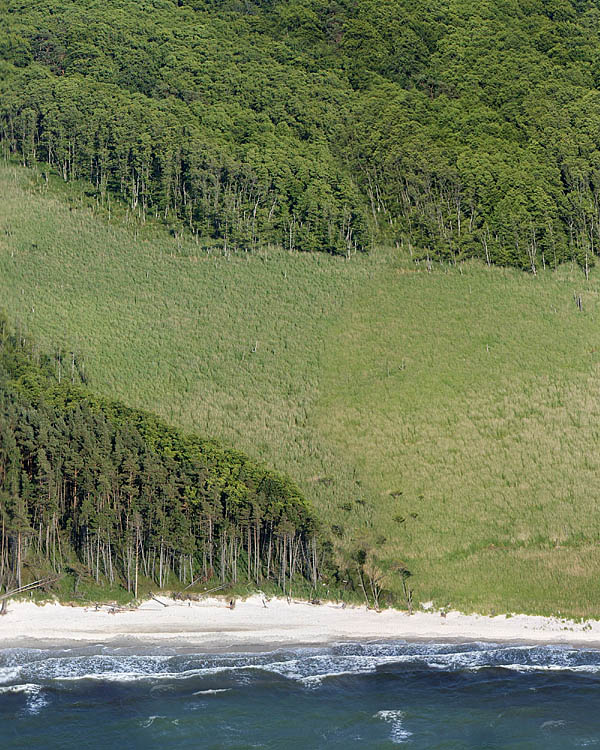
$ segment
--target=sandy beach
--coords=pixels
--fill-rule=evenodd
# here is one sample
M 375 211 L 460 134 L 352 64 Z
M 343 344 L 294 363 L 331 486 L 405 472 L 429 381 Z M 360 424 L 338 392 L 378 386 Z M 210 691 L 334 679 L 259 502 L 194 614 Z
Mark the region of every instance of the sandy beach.
M 0 647 L 49 642 L 104 643 L 108 644 L 128 640 L 157 644 L 186 643 L 203 649 L 226 650 L 308 644 L 325 644 L 343 640 L 404 639 L 479 641 L 517 641 L 526 643 L 586 645 L 600 647 L 600 620 L 581 623 L 554 618 L 520 615 L 487 616 L 419 611 L 410 616 L 397 610 L 371 611 L 363 607 L 345 607 L 332 603 L 313 605 L 306 602 L 282 599 L 263 600 L 259 595 L 238 602 L 231 610 L 225 600 L 214 598 L 188 602 L 160 597 L 160 603 L 150 599 L 134 610 L 113 610 L 109 607 L 74 607 L 51 603 L 40 606 L 33 603 L 11 601 L 6 615 L 0 617 Z

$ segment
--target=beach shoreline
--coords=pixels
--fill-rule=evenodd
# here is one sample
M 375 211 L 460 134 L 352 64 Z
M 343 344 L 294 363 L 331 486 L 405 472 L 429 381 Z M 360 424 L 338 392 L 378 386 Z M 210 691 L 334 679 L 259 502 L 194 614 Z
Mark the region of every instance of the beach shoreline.
M 160 601 L 148 600 L 135 609 L 86 606 L 82 607 L 50 603 L 42 605 L 24 601 L 10 601 L 6 615 L 0 617 L 0 648 L 95 644 L 127 648 L 139 648 L 145 645 L 179 649 L 191 648 L 209 652 L 223 652 L 265 650 L 297 646 L 322 646 L 338 642 L 399 641 L 494 642 L 600 648 L 600 621 L 576 622 L 567 619 L 522 615 L 505 615 L 491 616 L 453 612 L 418 611 L 410 615 L 406 612 L 392 609 L 375 612 L 364 607 L 327 603 L 316 605 L 303 601 L 275 598 L 268 600 L 256 595 L 238 601 L 232 610 L 224 599 L 213 598 L 196 601 L 184 601 L 160 597 Z

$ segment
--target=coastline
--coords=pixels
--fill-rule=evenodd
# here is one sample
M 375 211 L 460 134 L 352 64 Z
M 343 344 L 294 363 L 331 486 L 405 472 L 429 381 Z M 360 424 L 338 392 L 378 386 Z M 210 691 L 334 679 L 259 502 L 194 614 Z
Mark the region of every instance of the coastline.
M 268 650 L 293 646 L 325 645 L 340 641 L 407 640 L 470 642 L 482 641 L 600 648 L 600 621 L 576 622 L 564 619 L 527 615 L 491 616 L 453 612 L 446 613 L 418 611 L 412 615 L 398 610 L 371 611 L 363 607 L 326 603 L 315 605 L 302 601 L 274 598 L 268 601 L 257 595 L 239 601 L 231 610 L 224 599 L 213 598 L 189 602 L 160 597 L 162 604 L 155 600 L 144 601 L 136 610 L 120 609 L 69 606 L 53 603 L 38 605 L 31 602 L 10 601 L 7 615 L 0 617 L 0 649 L 29 646 L 46 647 L 62 644 L 119 646 L 158 645 L 166 647 L 192 647 L 211 652 Z

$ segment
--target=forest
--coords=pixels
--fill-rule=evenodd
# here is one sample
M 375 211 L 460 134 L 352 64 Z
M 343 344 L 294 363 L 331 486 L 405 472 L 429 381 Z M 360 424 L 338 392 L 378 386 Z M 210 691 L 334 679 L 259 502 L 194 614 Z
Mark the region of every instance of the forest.
M 227 251 L 275 245 L 288 249 L 350 255 L 383 242 L 401 246 L 417 260 L 438 258 L 452 263 L 475 256 L 490 264 L 512 265 L 537 275 L 539 269 L 575 260 L 588 274 L 598 252 L 600 236 L 600 10 L 593 0 L 508 0 L 476 2 L 472 0 L 223 0 L 122 0 L 0 1 L 0 138 L 5 156 L 43 165 L 68 180 L 86 180 L 90 196 L 109 210 L 111 201 L 122 200 L 140 223 L 149 215 L 163 219 L 175 237 L 187 231 L 203 243 L 216 243 Z
M 297 584 L 315 596 L 323 574 L 331 573 L 330 549 L 322 539 L 313 513 L 297 487 L 289 479 L 250 460 L 246 455 L 171 428 L 149 413 L 129 409 L 119 403 L 95 397 L 84 389 L 75 356 L 63 364 L 61 355 L 42 355 L 31 341 L 10 330 L 5 318 L 0 318 L 0 586 L 14 590 L 31 581 L 40 571 L 110 586 L 121 585 L 136 599 L 139 585 L 183 588 L 199 583 L 273 585 L 288 595 Z
M 9 588 L 46 574 L 125 589 L 131 597 L 159 587 L 252 585 L 316 596 L 317 586 L 346 586 L 375 603 L 384 584 L 399 601 L 408 600 L 407 573 L 422 600 L 486 610 L 596 613 L 597 523 L 591 491 L 600 475 L 595 464 L 598 303 L 597 259 L 600 237 L 600 10 L 592 0 L 430 0 L 108 0 L 0 0 L 0 306 L 6 308 L 0 355 L 0 585 Z

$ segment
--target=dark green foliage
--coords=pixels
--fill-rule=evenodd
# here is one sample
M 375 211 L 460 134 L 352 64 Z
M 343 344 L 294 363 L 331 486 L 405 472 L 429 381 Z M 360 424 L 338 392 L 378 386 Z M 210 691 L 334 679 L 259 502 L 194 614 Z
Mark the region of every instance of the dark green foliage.
M 255 29 L 257 17 L 225 8 L 204 10 L 191 4 L 114 2 L 109 5 L 92 0 L 74 4 L 31 4 L 26 11 L 8 6 L 7 65 L 4 85 L 0 86 L 0 134 L 7 149 L 20 152 L 25 163 L 35 160 L 47 161 L 67 179 L 84 178 L 92 182 L 102 202 L 111 191 L 123 197 L 142 221 L 151 213 L 168 221 L 176 235 L 186 227 L 204 237 L 218 237 L 226 247 L 249 249 L 271 242 L 290 248 L 348 254 L 368 244 L 363 200 L 345 165 L 333 155 L 332 144 L 349 93 L 334 72 L 307 70 L 290 58 L 290 50 Z
M 599 235 L 600 155 L 600 25 L 596 3 L 571 0 L 476 2 L 469 0 L 277 0 L 248 2 L 95 0 L 29 2 L 26 6 L 1 0 L 0 15 L 0 135 L 6 153 L 18 152 L 24 162 L 46 161 L 67 179 L 84 178 L 93 183 L 99 202 L 116 192 L 142 221 L 150 213 L 163 217 L 176 235 L 185 229 L 235 248 L 249 249 L 268 242 L 290 248 L 348 254 L 368 247 L 375 237 L 405 245 L 417 259 L 435 256 L 452 261 L 474 256 L 531 270 L 573 259 L 588 269 L 597 253 Z
M 162 587 L 216 579 L 234 584 L 244 580 L 257 583 L 271 579 L 287 592 L 295 579 L 305 579 L 315 588 L 324 561 L 312 512 L 292 481 L 251 461 L 246 455 L 169 427 L 151 414 L 126 408 L 120 404 L 92 396 L 73 383 L 57 383 L 51 358 L 40 357 L 37 363 L 28 342 L 8 332 L 5 322 L 0 319 L 0 584 L 21 583 L 25 566 L 48 566 L 57 572 L 74 571 L 111 585 L 120 580 L 136 596 L 141 575 Z

